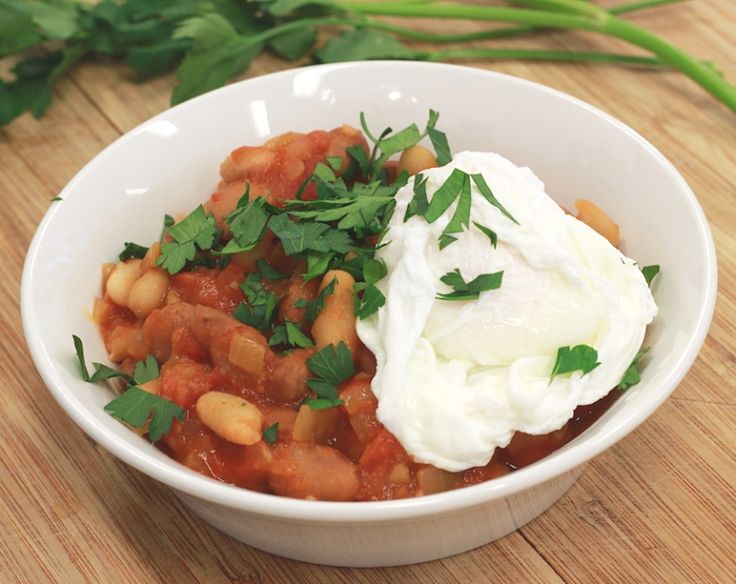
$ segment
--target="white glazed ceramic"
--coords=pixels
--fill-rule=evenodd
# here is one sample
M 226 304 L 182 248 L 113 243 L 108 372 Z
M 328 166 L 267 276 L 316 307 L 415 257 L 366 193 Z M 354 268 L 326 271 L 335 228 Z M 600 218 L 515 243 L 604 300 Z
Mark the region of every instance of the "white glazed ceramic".
M 29 249 L 22 281 L 22 313 L 26 337 L 36 365 L 55 398 L 81 428 L 110 452 L 144 473 L 172 487 L 193 511 L 215 526 L 246 543 L 277 554 L 308 561 L 345 566 L 381 566 L 413 563 L 459 553 L 507 534 L 540 514 L 571 486 L 584 463 L 636 428 L 673 390 L 694 361 L 711 321 L 716 291 L 716 259 L 710 231 L 702 211 L 687 184 L 666 159 L 637 133 L 595 108 L 549 88 L 511 77 L 458 66 L 376 61 L 296 69 L 232 85 L 166 111 L 123 136 L 89 163 L 62 192 L 63 202 L 52 204 Z M 88 361 L 106 361 L 105 351 L 89 315 L 99 288 L 100 264 L 114 259 L 124 241 L 150 242 L 159 235 L 164 213 L 184 213 L 209 196 L 218 180 L 218 165 L 232 149 L 243 144 L 257 144 L 278 133 L 357 124 L 360 110 L 375 128 L 402 127 L 413 121 L 423 126 L 429 107 L 441 112 L 439 127 L 447 132 L 452 149 L 496 150 L 520 165 L 529 165 L 546 184 L 549 193 L 568 208 L 576 197 L 592 198 L 621 224 L 624 251 L 644 264 L 659 263 L 664 269 L 654 289 L 660 312 L 646 341 L 653 346 L 639 385 L 629 391 L 587 432 L 544 460 L 505 477 L 469 488 L 411 500 L 363 503 L 310 502 L 254 493 L 207 479 L 173 461 L 102 411 L 112 391 L 80 380 L 71 340 L 72 332 L 84 338 Z

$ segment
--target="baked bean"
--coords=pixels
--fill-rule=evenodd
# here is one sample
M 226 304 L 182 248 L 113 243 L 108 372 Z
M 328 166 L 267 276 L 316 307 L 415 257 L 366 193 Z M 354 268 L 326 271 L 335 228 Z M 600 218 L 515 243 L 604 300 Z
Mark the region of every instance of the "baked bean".
M 128 297 L 131 289 L 141 274 L 141 259 L 132 259 L 117 264 L 111 272 L 107 280 L 106 287 L 106 292 L 112 301 L 121 306 L 127 306 Z
M 160 307 L 164 304 L 169 287 L 169 276 L 165 271 L 159 268 L 152 267 L 141 276 L 132 286 L 129 291 L 127 302 L 128 306 L 138 318 L 145 318 L 155 309 Z
M 325 298 L 324 308 L 314 321 L 311 333 L 318 351 L 331 344 L 337 345 L 341 342 L 345 343 L 355 359 L 358 346 L 354 310 L 355 299 L 354 294 L 355 279 L 348 273 L 342 270 L 330 270 L 323 277 L 320 287 L 321 291 L 335 279 L 336 282 L 333 293 Z
M 575 206 L 578 211 L 577 219 L 586 224 L 608 240 L 613 246 L 618 247 L 620 242 L 619 228 L 618 224 L 613 221 L 607 213 L 591 201 L 584 199 L 579 199 L 575 201 Z
M 257 407 L 249 402 L 237 396 L 217 391 L 211 391 L 204 394 L 197 400 L 195 410 L 202 423 L 222 438 L 233 443 L 243 445 L 251 445 L 261 441 L 263 422 L 263 415 Z
M 439 166 L 435 155 L 425 147 L 418 145 L 414 145 L 404 150 L 399 159 L 397 167 L 398 172 L 406 171 L 411 176 L 415 175 L 424 170 Z

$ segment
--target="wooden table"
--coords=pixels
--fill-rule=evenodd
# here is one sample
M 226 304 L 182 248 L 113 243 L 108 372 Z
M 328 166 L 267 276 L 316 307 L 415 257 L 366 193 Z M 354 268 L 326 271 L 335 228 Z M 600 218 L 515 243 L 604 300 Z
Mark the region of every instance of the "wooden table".
M 163 77 L 139 86 L 130 81 L 127 69 L 107 63 L 86 63 L 56 87 L 54 107 L 40 123 L 25 115 L 0 133 L 0 188 L 4 204 L 0 219 L 0 366 L 3 395 L 0 407 L 0 582 L 205 582 L 210 583 L 336 582 L 736 582 L 736 333 L 733 326 L 736 315 L 736 116 L 680 74 L 599 66 L 509 63 L 476 64 L 553 86 L 589 102 L 618 117 L 649 139 L 678 167 L 697 194 L 712 225 L 720 262 L 720 292 L 713 326 L 697 362 L 671 398 L 634 433 L 593 461 L 575 486 L 543 516 L 501 540 L 457 557 L 410 567 L 367 570 L 335 569 L 291 561 L 254 550 L 212 529 L 188 512 L 168 489 L 118 461 L 86 437 L 53 401 L 36 372 L 25 347 L 19 313 L 18 288 L 26 248 L 50 200 L 85 163 L 121 134 L 167 107 L 173 77 Z M 736 80 L 736 4 L 731 0 L 693 0 L 689 3 L 638 13 L 632 20 L 661 34 L 699 57 L 717 62 L 730 80 Z M 542 47 L 620 51 L 621 44 L 591 35 L 555 34 L 531 41 Z M 285 68 L 286 62 L 262 56 L 248 73 L 249 77 Z M 456 23 L 452 30 L 470 30 L 476 25 Z M 440 23 L 418 23 L 438 30 Z

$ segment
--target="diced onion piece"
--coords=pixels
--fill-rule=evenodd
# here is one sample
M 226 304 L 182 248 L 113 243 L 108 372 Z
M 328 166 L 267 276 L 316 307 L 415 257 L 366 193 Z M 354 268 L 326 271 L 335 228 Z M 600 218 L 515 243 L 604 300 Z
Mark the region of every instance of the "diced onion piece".
M 389 480 L 394 483 L 404 484 L 408 484 L 411 479 L 409 468 L 405 464 L 399 463 L 394 466 L 391 471 L 389 476 Z
M 259 375 L 263 372 L 265 356 L 265 347 L 254 340 L 243 335 L 236 333 L 233 337 L 230 344 L 228 356 L 229 362 L 236 367 L 247 373 L 255 375 Z

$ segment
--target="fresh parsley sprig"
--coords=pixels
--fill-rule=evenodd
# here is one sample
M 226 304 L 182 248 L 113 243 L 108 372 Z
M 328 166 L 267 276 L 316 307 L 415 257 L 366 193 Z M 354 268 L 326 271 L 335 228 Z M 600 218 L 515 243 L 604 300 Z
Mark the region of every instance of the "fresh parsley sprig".
M 444 275 L 439 279 L 444 283 L 453 288 L 453 291 L 448 293 L 438 293 L 437 298 L 441 300 L 463 301 L 479 299 L 480 293 L 500 288 L 503 277 L 503 271 L 486 274 L 481 274 L 469 282 L 465 281 L 458 268 L 455 270 Z
M 639 384 L 641 377 L 639 370 L 639 362 L 651 349 L 651 347 L 647 346 L 640 349 L 625 372 L 620 382 L 616 387 L 620 390 L 625 390 L 634 385 Z
M 53 85 L 85 58 L 101 57 L 123 61 L 140 80 L 176 69 L 177 84 L 171 102 L 178 103 L 222 85 L 249 68 L 256 55 L 267 50 L 291 61 L 310 56 L 316 63 L 374 59 L 409 59 L 435 61 L 461 59 L 520 59 L 595 62 L 675 67 L 736 112 L 736 88 L 722 77 L 715 66 L 692 57 L 648 31 L 621 18 L 621 14 L 672 3 L 679 0 L 643 0 L 609 8 L 565 0 L 517 0 L 510 6 L 385 2 L 291 1 L 255 0 L 251 2 L 182 2 L 178 0 L 132 0 L 89 2 L 78 0 L 4 0 L 0 5 L 0 21 L 6 24 L 0 47 L 0 57 L 15 58 L 12 81 L 0 80 L 0 125 L 7 124 L 26 110 L 40 118 L 51 104 Z M 461 47 L 428 51 L 415 48 L 405 42 L 460 43 L 553 30 L 585 30 L 619 38 L 647 51 L 647 55 L 634 55 L 492 47 Z M 508 22 L 516 24 L 507 28 L 496 27 L 464 34 L 436 34 L 377 19 L 373 15 Z M 327 42 L 318 44 L 318 29 L 327 37 Z M 443 150 L 435 144 L 440 159 Z
M 145 360 L 136 362 L 132 377 L 102 364 L 94 363 L 95 373 L 90 376 L 85 361 L 83 344 L 79 336 L 73 335 L 73 341 L 83 379 L 91 383 L 119 377 L 131 384 L 124 392 L 103 407 L 106 412 L 135 428 L 143 428 L 148 423 L 147 434 L 150 442 L 155 443 L 169 431 L 174 419 L 184 421 L 186 411 L 177 404 L 165 398 L 145 391 L 140 386 L 159 377 L 160 373 L 158 363 L 152 355 L 148 355 Z
M 312 409 L 316 410 L 336 407 L 344 403 L 338 396 L 338 385 L 355 374 L 351 351 L 342 340 L 337 346 L 329 345 L 308 359 L 307 364 L 309 368 L 317 377 L 307 381 L 308 385 L 318 398 L 307 397 L 303 402 Z
M 183 220 L 167 228 L 167 234 L 171 236 L 172 240 L 161 244 L 161 253 L 155 264 L 165 269 L 172 275 L 182 271 L 187 263 L 194 260 L 198 250 L 203 251 L 209 251 L 219 236 L 214 217 L 206 212 L 201 204 Z
M 555 362 L 549 378 L 550 384 L 555 376 L 576 371 L 580 371 L 584 374 L 588 373 L 600 365 L 598 361 L 598 354 L 596 349 L 588 345 L 581 344 L 573 347 L 567 346 L 559 347 L 557 353 Z

